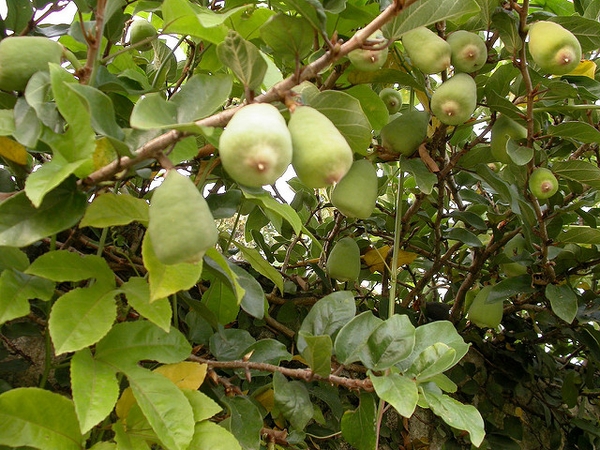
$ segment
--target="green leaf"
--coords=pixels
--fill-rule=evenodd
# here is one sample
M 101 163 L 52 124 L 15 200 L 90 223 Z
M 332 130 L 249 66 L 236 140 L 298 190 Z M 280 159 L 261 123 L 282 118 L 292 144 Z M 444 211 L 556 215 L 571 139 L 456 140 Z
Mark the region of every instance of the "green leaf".
M 145 200 L 124 194 L 104 193 L 97 196 L 88 207 L 80 224 L 80 228 L 89 227 L 105 228 L 106 227 L 127 225 L 132 222 L 136 221 L 146 226 L 148 222 L 148 204 Z
M 273 282 L 280 292 L 284 292 L 283 281 L 283 275 L 269 263 L 260 253 L 257 249 L 245 246 L 237 241 L 233 241 L 234 245 L 240 250 L 243 255 L 245 260 L 250 263 L 253 269 Z M 264 302 L 261 303 L 264 307 Z M 255 306 L 258 307 L 258 302 Z
M 193 437 L 189 447 L 198 450 L 243 450 L 239 443 L 229 431 L 222 427 L 210 421 L 202 421 L 195 425 Z
M 192 407 L 195 421 L 200 422 L 209 419 L 223 410 L 223 408 L 207 395 L 198 390 L 182 389 L 183 394 L 184 394 Z
M 0 272 L 7 269 L 14 269 L 20 271 L 26 270 L 29 265 L 29 260 L 25 252 L 17 248 L 4 246 L 0 246 Z
M 359 450 L 376 450 L 377 435 L 376 434 L 376 426 L 377 408 L 373 394 L 361 392 L 360 397 L 360 403 L 358 408 L 353 411 L 346 411 L 342 417 L 341 422 L 341 429 L 342 435 L 351 445 Z
M 70 89 L 74 91 L 85 104 L 87 109 L 91 115 L 91 125 L 98 134 L 111 137 L 117 140 L 123 140 L 125 136 L 123 130 L 117 125 L 114 107 L 111 98 L 103 92 L 93 87 L 87 85 L 76 83 L 69 83 L 65 85 Z
M 263 417 L 257 406 L 249 398 L 242 396 L 236 396 L 232 397 L 224 397 L 224 402 L 228 408 L 229 412 L 229 416 L 223 425 L 227 429 L 231 432 L 245 450 L 259 450 L 261 447 L 261 430 L 263 427 Z
M 600 189 L 600 168 L 588 162 L 579 160 L 571 160 L 567 161 L 563 161 L 555 162 L 552 167 L 552 170 L 556 175 L 585 184 L 595 188 Z
M 73 403 L 72 401 L 61 395 L 37 388 L 15 388 L 0 395 L 0 439 L 0 444 L 12 447 L 28 446 L 44 450 L 81 450 L 83 446 L 83 441 Z
M 237 276 L 238 282 L 245 292 L 240 305 L 243 310 L 250 315 L 258 319 L 262 319 L 268 306 L 265 294 L 259 282 L 252 276 L 238 265 L 232 263 L 230 266 L 232 270 Z
M 274 213 L 288 222 L 292 227 L 295 234 L 300 234 L 303 229 L 302 221 L 296 211 L 289 205 L 280 203 L 276 200 L 267 192 L 263 190 L 257 191 L 251 191 L 245 188 L 243 192 L 245 199 L 254 200 L 267 210 Z
M 483 246 L 483 244 L 475 234 L 464 228 L 452 228 L 445 234 L 445 238 L 455 240 L 462 242 L 470 247 L 478 248 Z
M 359 101 L 349 94 L 339 91 L 330 91 L 323 91 L 311 99 L 310 106 L 316 109 L 330 119 L 331 121 L 344 137 L 354 152 L 365 155 L 371 143 L 371 124 L 362 109 Z
M 421 393 L 432 411 L 449 425 L 455 428 L 466 431 L 469 433 L 472 444 L 478 447 L 482 443 L 485 436 L 485 431 L 483 419 L 477 409 L 471 405 L 465 405 L 446 395 L 433 392 L 429 390 L 421 389 Z
M 279 55 L 283 58 L 291 61 L 302 60 L 312 50 L 313 40 L 313 28 L 307 20 L 301 17 L 296 17 L 281 13 L 279 13 L 267 20 L 260 28 L 260 35 L 263 41 L 272 49 L 273 53 Z
M 423 350 L 417 357 L 408 371 L 417 381 L 422 382 L 442 373 L 454 365 L 456 354 L 456 350 L 441 342 L 437 342 Z
M 385 104 L 379 96 L 371 87 L 364 85 L 359 85 L 353 87 L 347 91 L 348 94 L 357 99 L 360 103 L 361 107 L 369 121 L 371 128 L 375 130 L 379 130 L 387 124 L 389 119 L 389 114 Z
M 356 316 L 349 322 L 342 327 L 336 337 L 335 342 L 335 350 L 336 358 L 343 364 L 349 364 L 361 360 L 361 355 L 365 350 L 366 343 L 368 338 L 373 332 L 383 321 L 383 320 L 373 315 L 372 311 L 366 311 Z
M 196 263 L 183 263 L 167 265 L 161 263 L 156 256 L 152 247 L 148 233 L 146 233 L 143 240 L 142 247 L 142 257 L 149 274 L 150 292 L 150 302 L 165 298 L 182 290 L 187 290 L 196 284 L 202 273 L 202 260 Z
M 14 195 L 0 203 L 0 246 L 24 247 L 48 236 L 58 233 L 75 225 L 84 213 L 87 203 L 85 194 L 78 191 L 73 179 L 48 193 L 39 207 L 35 209 L 23 191 Z
M 51 161 L 44 164 L 36 171 L 29 176 L 26 182 L 25 191 L 28 197 L 31 201 L 34 207 L 38 208 L 41 204 L 44 198 L 50 191 L 58 186 L 63 182 L 71 175 L 86 164 L 88 160 L 82 159 L 70 163 L 64 160 L 60 155 L 56 155 Z
M 135 430 L 128 431 L 121 420 L 119 420 L 112 425 L 112 430 L 115 434 L 114 440 L 117 444 L 119 450 L 150 450 L 150 447 L 146 441 L 142 436 L 138 436 Z
M 150 290 L 149 285 L 146 279 L 139 277 L 132 277 L 119 288 L 126 296 L 128 304 L 138 312 L 143 317 L 144 317 L 166 332 L 169 332 L 172 315 L 172 311 L 171 306 L 167 298 L 157 299 L 150 303 Z
M 392 373 L 382 376 L 376 376 L 369 371 L 369 377 L 373 384 L 375 391 L 380 398 L 393 406 L 400 415 L 408 418 L 412 416 L 416 408 L 418 400 L 418 388 L 415 380 L 397 373 Z
M 191 347 L 184 335 L 172 327 L 168 333 L 148 321 L 141 320 L 134 322 L 125 322 L 114 325 L 107 335 L 96 345 L 95 359 L 115 367 L 119 370 L 137 365 L 138 361 L 145 360 L 153 360 L 166 364 L 179 362 L 188 357 L 191 352 Z
M 0 112 L 0 136 L 7 136 L 12 135 L 15 131 L 14 114 L 13 110 L 6 109 L 2 109 Z
M 140 408 L 163 445 L 169 449 L 178 450 L 187 449 L 193 437 L 195 424 L 192 408 L 184 394 L 172 381 L 160 374 L 134 366 L 127 369 L 126 374 L 134 396 Z
M 299 381 L 294 381 L 288 382 L 283 374 L 275 372 L 273 376 L 274 401 L 275 406 L 284 417 L 289 421 L 293 428 L 299 430 L 303 430 L 313 416 L 313 406 L 308 391 L 303 383 Z
M 119 386 L 114 369 L 94 359 L 89 349 L 85 348 L 79 351 L 72 357 L 70 369 L 72 394 L 76 412 L 80 423 L 81 432 L 85 434 L 92 428 L 109 415 L 117 401 L 119 393 Z
M 323 36 L 327 35 L 326 25 L 327 19 L 323 6 L 316 0 L 284 0 L 284 3 L 288 5 L 298 12 L 302 17 L 308 21 L 315 30 L 319 30 Z
M 210 248 L 206 253 L 204 257 L 205 266 L 206 270 L 210 275 L 218 277 L 222 282 L 227 283 L 234 293 L 237 300 L 236 304 L 240 304 L 245 294 L 245 290 L 240 284 L 238 280 L 238 276 L 233 269 L 233 264 L 226 259 L 223 254 L 219 253 L 215 248 Z
M 258 89 L 263 81 L 268 67 L 266 62 L 261 55 L 258 48 L 250 42 L 242 38 L 237 32 L 230 30 L 224 40 L 217 47 L 217 54 L 222 63 L 231 69 L 235 75 L 247 89 L 254 90 Z
M 468 14 L 476 15 L 479 11 L 479 5 L 473 0 L 419 0 L 405 9 L 390 22 L 383 27 L 384 35 L 391 40 L 398 40 L 405 33 L 415 28 L 422 26 L 427 26 L 442 21 L 448 20 L 458 16 L 464 16 Z
M 107 334 L 115 320 L 117 315 L 117 306 L 114 298 L 118 292 L 112 291 L 107 292 L 103 286 L 95 285 L 88 288 L 76 288 L 60 297 L 54 304 L 51 311 L 48 323 L 49 332 L 57 355 L 78 350 L 94 344 Z
M 6 269 L 0 275 L 0 325 L 5 323 L 10 320 L 25 316 L 30 313 L 30 306 L 28 300 L 33 299 L 39 299 L 47 301 L 51 299 L 54 293 L 54 285 L 51 281 L 22 273 L 13 269 Z
M 419 189 L 424 193 L 428 195 L 432 192 L 434 187 L 438 180 L 436 175 L 430 172 L 420 158 L 416 159 L 402 159 L 401 164 L 401 169 L 412 174 Z
M 255 340 L 248 331 L 234 328 L 225 329 L 221 326 L 220 326 L 217 333 L 215 333 L 210 337 L 209 344 L 211 353 L 219 360 L 234 360 L 241 359 L 248 351 L 249 347 L 255 344 Z
M 572 121 L 568 121 L 548 127 L 548 133 L 551 135 L 560 137 L 582 143 L 595 143 L 600 142 L 600 132 L 590 124 L 584 122 Z
M 563 232 L 558 235 L 556 239 L 560 242 L 566 243 L 570 243 L 594 245 L 600 244 L 600 229 L 592 228 L 584 226 L 571 226 Z
M 362 361 L 367 368 L 378 371 L 387 369 L 406 358 L 410 355 L 415 345 L 415 329 L 407 315 L 402 315 L 396 314 L 391 317 L 379 325 L 368 338 Z
M 300 327 L 298 336 L 297 347 L 298 351 L 302 353 L 307 345 L 304 336 L 309 335 L 315 336 L 324 335 L 328 335 L 333 337 L 335 333 L 355 316 L 356 307 L 352 291 L 338 291 L 321 298 L 311 309 L 304 319 Z
M 563 285 L 547 284 L 545 291 L 546 298 L 550 300 L 552 311 L 561 319 L 568 323 L 572 323 L 577 314 L 578 306 L 578 301 L 577 296 L 571 287 L 565 284 Z
M 331 371 L 332 341 L 330 335 L 321 335 L 313 336 L 301 331 L 303 339 L 306 343 L 306 346 L 302 352 L 302 356 L 314 373 L 323 377 L 326 377 L 330 375 Z
M 236 296 L 229 286 L 218 279 L 214 279 L 211 283 L 207 291 L 202 294 L 202 303 L 211 311 L 215 314 L 220 324 L 225 325 L 235 321 L 240 309 Z
M 519 275 L 521 276 L 507 278 L 498 283 L 493 285 L 486 299 L 485 303 L 493 303 L 499 301 L 503 301 L 516 294 L 525 294 L 535 292 L 535 288 L 532 285 L 531 275 Z
M 518 30 L 518 19 L 517 15 L 507 11 L 501 10 L 492 15 L 492 22 L 494 27 L 498 29 L 501 40 L 508 52 L 515 54 L 523 47 L 523 41 L 519 35 Z
M 282 360 L 288 361 L 292 359 L 292 355 L 287 350 L 286 346 L 282 343 L 273 339 L 262 339 L 257 341 L 245 349 L 246 354 L 251 354 L 248 361 L 253 362 L 260 362 L 275 365 L 279 365 Z M 261 372 L 257 370 L 251 370 L 252 377 L 270 375 L 270 372 Z M 240 371 L 242 377 L 244 371 Z

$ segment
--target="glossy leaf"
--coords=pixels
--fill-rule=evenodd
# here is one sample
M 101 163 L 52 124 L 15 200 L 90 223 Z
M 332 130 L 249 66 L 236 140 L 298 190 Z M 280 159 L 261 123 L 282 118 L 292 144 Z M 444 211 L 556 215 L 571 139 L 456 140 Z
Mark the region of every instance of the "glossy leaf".
M 300 332 L 304 341 L 306 342 L 306 346 L 302 352 L 302 356 L 314 373 L 321 376 L 326 377 L 330 375 L 331 370 L 332 341 L 330 335 L 320 335 L 314 336 Z
M 84 216 L 81 221 L 79 227 L 93 227 L 102 228 L 114 226 L 123 226 L 135 221 L 147 226 L 148 220 L 148 203 L 144 200 L 136 198 L 130 195 L 120 195 L 112 193 L 106 193 L 97 196 L 87 209 Z
M 313 42 L 312 26 L 303 17 L 294 17 L 283 13 L 279 13 L 268 20 L 260 27 L 260 35 L 264 42 L 276 53 L 288 59 L 295 60 L 301 60 L 311 51 Z
M 437 342 L 421 351 L 407 372 L 420 382 L 427 380 L 443 372 L 452 367 L 456 358 L 456 350 L 441 342 Z
M 434 186 L 437 182 L 437 176 L 429 171 L 423 162 L 419 159 L 403 159 L 401 165 L 401 169 L 412 174 L 418 187 L 423 193 L 428 194 L 432 192 Z
M 253 90 L 259 88 L 265 77 L 267 70 L 267 63 L 262 57 L 257 47 L 249 41 L 245 40 L 236 31 L 230 30 L 224 40 L 217 47 L 217 54 L 219 58 L 226 66 L 230 68 L 235 75 L 242 83 L 247 88 Z
M 594 245 L 596 244 L 600 244 L 600 230 L 595 228 L 591 228 L 584 226 L 571 226 L 563 232 L 558 235 L 557 240 L 564 243 L 590 244 Z
M 54 283 L 46 279 L 28 275 L 12 269 L 5 269 L 0 275 L 0 325 L 12 320 L 29 314 L 30 310 L 29 300 L 34 299 L 38 299 L 47 301 L 51 299 L 54 293 Z
M 365 311 L 355 317 L 341 328 L 335 339 L 335 350 L 336 358 L 343 364 L 349 364 L 358 361 L 362 359 L 362 352 L 367 351 L 365 348 L 368 338 L 372 333 L 383 321 L 377 317 L 370 311 Z
M 190 447 L 198 450 L 243 450 L 239 443 L 229 431 L 222 427 L 210 421 L 203 421 L 197 423 L 194 428 L 193 439 L 190 444 Z
M 239 329 L 232 328 L 224 329 L 221 327 L 218 332 L 212 335 L 210 339 L 210 352 L 220 360 L 232 360 L 241 359 L 245 354 L 248 348 L 255 343 L 255 340 L 248 331 Z
M 239 284 L 244 290 L 244 295 L 242 298 L 240 305 L 245 312 L 258 319 L 262 319 L 268 306 L 264 292 L 259 282 L 247 272 L 238 265 L 233 264 L 231 267 L 232 271 L 237 275 Z
M 253 269 L 273 282 L 282 293 L 283 291 L 283 278 L 280 272 L 275 269 L 255 248 L 248 247 L 234 240 L 234 243 L 244 256 L 246 260 L 250 263 Z M 260 314 L 258 310 L 259 306 L 259 299 L 255 298 L 253 302 L 254 305 L 253 310 Z M 253 287 L 253 291 L 255 295 L 259 293 L 254 285 Z M 263 302 L 260 303 L 264 306 Z
M 362 361 L 365 366 L 370 369 L 379 371 L 384 370 L 405 359 L 411 354 L 415 344 L 415 329 L 407 316 L 395 314 L 391 317 L 379 325 L 368 338 Z
M 546 286 L 545 293 L 546 297 L 550 300 L 552 311 L 561 319 L 568 323 L 572 323 L 577 314 L 578 306 L 578 301 L 577 296 L 571 287 L 565 284 L 561 285 L 549 284 Z
M 198 390 L 183 389 L 182 391 L 192 407 L 195 422 L 200 422 L 208 419 L 221 412 L 223 408 L 207 395 Z
M 379 377 L 369 372 L 369 377 L 378 396 L 383 400 L 387 402 L 394 407 L 399 414 L 405 417 L 411 417 L 415 410 L 418 400 L 418 391 L 417 382 L 411 378 L 394 372 Z
M 375 430 L 377 410 L 375 400 L 372 394 L 366 393 L 360 393 L 360 403 L 357 409 L 352 411 L 346 411 L 342 417 L 341 422 L 341 429 L 342 435 L 351 445 L 359 450 L 376 450 L 377 435 Z
M 568 161 L 560 161 L 553 164 L 552 170 L 556 175 L 585 184 L 589 185 L 596 188 L 600 188 L 600 168 L 588 162 L 579 160 L 572 160 Z
M 213 312 L 220 324 L 225 325 L 234 321 L 239 313 L 240 308 L 235 295 L 229 286 L 217 279 L 212 281 L 208 289 L 202 296 L 202 302 L 209 310 Z
M 124 133 L 117 123 L 114 109 L 112 101 L 109 96 L 97 89 L 87 85 L 75 83 L 68 83 L 68 88 L 74 90 L 86 106 L 91 115 L 90 119 L 92 126 L 98 134 L 112 137 L 121 141 L 124 137 Z
M 224 399 L 230 414 L 223 426 L 229 430 L 243 448 L 249 450 L 259 450 L 261 446 L 261 431 L 263 427 L 263 418 L 261 413 L 255 403 L 248 398 L 243 396 L 235 396 Z
M 274 401 L 277 408 L 295 429 L 302 430 L 313 416 L 313 408 L 308 391 L 303 383 L 299 381 L 287 381 L 285 377 L 279 372 L 275 372 L 273 377 Z
M 167 298 L 158 299 L 152 302 L 150 300 L 150 289 L 147 280 L 140 277 L 132 277 L 119 288 L 126 296 L 128 304 L 133 308 L 141 315 L 165 331 L 169 332 L 172 315 L 172 311 L 170 303 Z

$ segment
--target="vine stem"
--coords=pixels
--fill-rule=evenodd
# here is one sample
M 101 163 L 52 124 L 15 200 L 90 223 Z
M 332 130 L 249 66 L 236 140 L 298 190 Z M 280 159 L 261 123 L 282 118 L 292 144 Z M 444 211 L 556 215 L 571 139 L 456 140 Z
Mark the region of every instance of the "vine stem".
M 392 317 L 395 311 L 395 304 L 397 285 L 398 257 L 402 231 L 402 218 L 403 214 L 402 207 L 402 198 L 404 179 L 404 173 L 401 168 L 402 156 L 400 156 L 398 162 L 399 173 L 398 174 L 398 186 L 396 200 L 395 224 L 394 235 L 391 269 L 390 286 L 388 308 L 388 318 Z

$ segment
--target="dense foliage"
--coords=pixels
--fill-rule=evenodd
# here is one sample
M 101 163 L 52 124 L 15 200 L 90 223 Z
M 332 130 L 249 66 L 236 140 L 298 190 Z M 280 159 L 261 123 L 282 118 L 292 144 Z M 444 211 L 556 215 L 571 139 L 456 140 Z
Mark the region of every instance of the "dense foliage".
M 595 63 L 600 45 L 600 2 L 593 0 L 502 1 L 498 0 L 162 0 L 9 0 L 0 30 L 0 448 L 131 449 L 387 448 L 592 449 L 600 447 L 600 231 L 600 86 Z M 64 8 L 77 10 L 71 24 L 54 20 Z

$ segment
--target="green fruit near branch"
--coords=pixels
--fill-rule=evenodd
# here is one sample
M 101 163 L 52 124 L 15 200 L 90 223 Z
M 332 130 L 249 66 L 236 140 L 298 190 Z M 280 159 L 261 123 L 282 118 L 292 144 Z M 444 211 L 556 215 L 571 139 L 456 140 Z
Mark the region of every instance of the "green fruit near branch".
M 353 163 L 353 151 L 344 137 L 328 117 L 310 106 L 298 106 L 292 114 L 288 124 L 288 128 L 291 135 L 293 148 L 292 165 L 297 175 L 306 186 L 312 188 L 319 188 L 326 187 L 338 182 L 346 175 Z
M 528 185 L 531 192 L 537 199 L 543 200 L 552 197 L 558 190 L 558 181 L 552 171 L 546 168 L 536 168 L 531 174 L 529 178 Z
M 447 69 L 451 63 L 451 47 L 445 40 L 429 29 L 425 27 L 419 27 L 406 33 L 402 37 L 402 43 L 411 61 L 412 65 L 425 74 L 439 73 Z
M 477 100 L 477 87 L 475 82 L 472 77 L 464 73 L 458 73 L 441 84 L 433 93 L 431 98 L 430 105 L 432 113 L 443 123 L 447 125 L 460 125 L 467 121 L 471 116 L 476 108 Z
M 349 237 L 344 237 L 337 242 L 330 253 L 326 263 L 326 271 L 330 277 L 342 282 L 353 281 L 357 279 L 360 273 L 360 250 L 355 240 Z
M 35 36 L 19 36 L 5 38 L 0 41 L 0 90 L 9 91 L 23 91 L 31 77 L 36 73 L 40 71 L 48 71 L 48 63 L 60 64 L 63 52 L 63 48 L 61 44 L 45 37 Z
M 520 234 L 517 234 L 507 242 L 502 252 L 509 258 L 513 258 L 522 254 L 525 249 L 526 241 L 524 237 Z M 527 272 L 527 268 L 518 262 L 512 262 L 508 263 L 503 263 L 499 266 L 501 271 L 508 277 L 514 277 L 526 274 Z
M 157 35 L 157 31 L 151 23 L 147 21 L 142 19 L 142 20 L 134 20 L 130 27 L 130 44 L 134 45 L 144 40 Z M 147 51 L 152 48 L 152 44 L 153 43 L 149 42 L 136 48 L 141 51 Z
M 387 59 L 388 53 L 387 41 L 380 29 L 368 36 L 367 41 L 371 41 L 377 49 L 363 49 L 361 48 L 353 50 L 347 55 L 353 66 L 360 71 L 375 71 L 381 69 L 381 68 Z
M 251 187 L 257 187 L 273 184 L 286 170 L 292 160 L 292 140 L 284 118 L 276 107 L 267 103 L 255 103 L 243 107 L 235 113 L 220 136 L 219 145 L 219 153 L 224 170 L 239 184 Z
M 502 320 L 503 314 L 503 301 L 497 301 L 489 303 L 485 303 L 492 289 L 492 285 L 486 285 L 477 294 L 473 300 L 468 310 L 467 315 L 468 319 L 477 326 L 481 328 L 495 328 L 499 326 Z
M 385 88 L 380 91 L 379 96 L 384 103 L 389 113 L 390 114 L 394 114 L 399 111 L 402 105 L 403 101 L 401 93 L 395 89 L 391 88 Z
M 384 126 L 381 131 L 380 135 L 382 142 L 382 147 L 388 151 L 406 156 L 411 156 L 417 149 L 427 136 L 427 132 L 429 120 L 429 114 L 423 111 L 412 110 L 404 113 Z
M 557 23 L 548 21 L 541 21 L 533 23 L 530 27 L 528 34 L 529 38 L 528 45 L 529 51 L 534 62 L 545 72 L 556 75 L 560 75 L 568 73 L 575 69 L 578 65 L 581 59 L 582 53 L 581 45 L 575 35 L 568 30 Z
M 479 70 L 487 62 L 487 48 L 485 43 L 481 37 L 477 34 L 463 30 L 459 30 L 454 32 L 447 37 L 447 41 L 451 48 L 451 61 L 456 72 L 466 72 L 470 73 Z
M 347 217 L 363 219 L 370 217 L 375 207 L 378 194 L 378 182 L 377 173 L 372 163 L 367 160 L 359 160 L 354 162 L 347 174 L 334 186 L 331 196 L 331 203 L 343 214 Z
M 527 132 L 526 128 L 508 117 L 504 115 L 500 115 L 492 126 L 490 144 L 492 154 L 496 161 L 506 164 L 513 163 L 507 151 L 507 146 L 509 139 L 513 141 L 519 141 L 527 138 Z
M 157 258 L 162 264 L 169 265 L 183 263 L 195 263 L 201 260 L 206 250 L 215 245 L 218 238 L 218 231 L 215 225 L 213 217 L 207 203 L 191 179 L 174 170 L 169 170 L 162 184 L 155 189 L 150 202 L 148 232 Z

